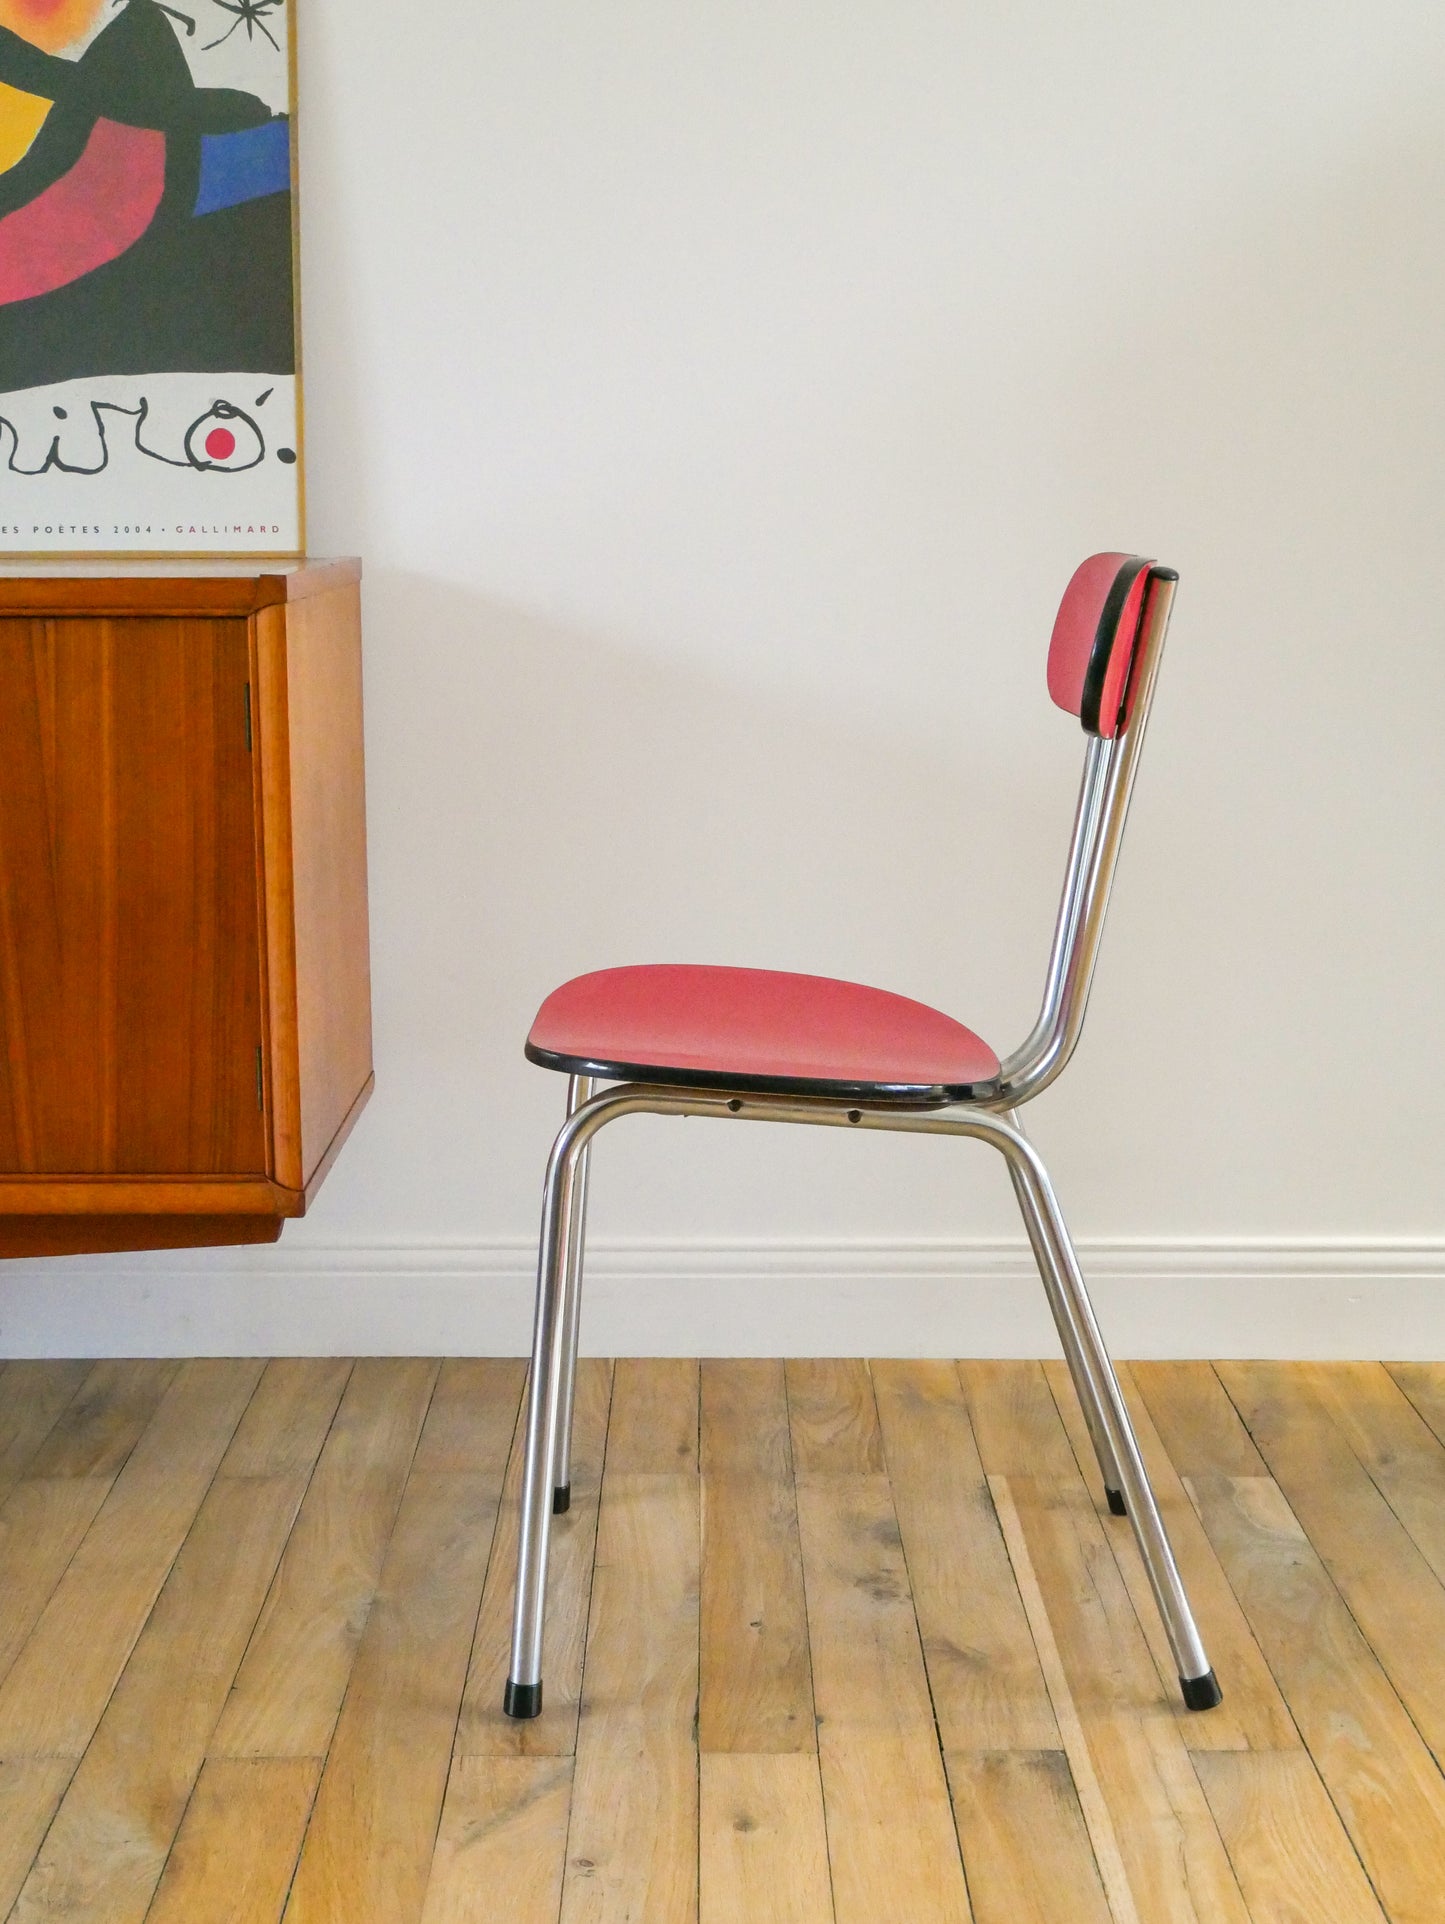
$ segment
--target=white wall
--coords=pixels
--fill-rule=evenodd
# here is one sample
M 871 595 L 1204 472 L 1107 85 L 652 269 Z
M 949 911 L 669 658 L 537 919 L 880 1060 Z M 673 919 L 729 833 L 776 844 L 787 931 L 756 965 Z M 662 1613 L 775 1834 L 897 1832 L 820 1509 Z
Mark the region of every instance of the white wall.
M 1007 1049 L 1032 1019 L 1083 741 L 1044 696 L 1042 663 L 1054 602 L 1076 559 L 1101 546 L 1149 551 L 1182 571 L 1177 614 L 1085 1041 L 1071 1073 L 1031 1114 L 1080 1238 L 1104 1252 L 1155 1248 L 1192 1314 L 1185 1347 L 1445 1351 L 1441 843 L 1445 783 L 1441 509 L 1445 16 L 1422 0 L 927 4 L 928 0 L 443 5 L 303 0 L 300 33 L 308 467 L 312 549 L 364 554 L 378 1094 L 310 1217 L 264 1255 L 15 1268 L 0 1294 L 12 1346 L 125 1343 L 326 1347 L 503 1343 L 522 1329 L 540 1168 L 563 1088 L 520 1054 L 539 997 L 568 973 L 636 958 L 742 961 L 873 980 L 944 1005 Z M 593 1221 L 601 1266 L 658 1237 L 693 1281 L 652 1288 L 645 1327 L 604 1293 L 595 1345 L 827 1348 L 886 1326 L 904 1351 L 1041 1343 L 1027 1292 L 914 1290 L 904 1274 L 921 1248 L 983 1271 L 1016 1225 L 1002 1168 L 970 1146 L 633 1121 L 599 1145 Z M 790 1284 L 731 1299 L 705 1252 L 733 1237 Z M 1119 1347 L 1170 1347 L 1144 1278 L 1117 1293 Z M 864 1325 L 849 1326 L 837 1276 L 879 1249 Z M 378 1324 L 343 1283 L 378 1263 L 392 1278 Z M 1231 1286 L 1197 1281 L 1203 1241 Z

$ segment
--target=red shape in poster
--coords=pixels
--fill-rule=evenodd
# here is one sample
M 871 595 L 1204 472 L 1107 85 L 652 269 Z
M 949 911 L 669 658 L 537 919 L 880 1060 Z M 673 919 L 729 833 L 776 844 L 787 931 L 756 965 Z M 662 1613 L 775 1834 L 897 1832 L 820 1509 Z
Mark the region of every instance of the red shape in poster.
M 147 231 L 161 202 L 165 182 L 165 134 L 156 130 L 130 127 L 99 118 L 76 164 L 28 203 L 0 220 L 0 304 L 30 299 L 64 286 L 123 254 Z

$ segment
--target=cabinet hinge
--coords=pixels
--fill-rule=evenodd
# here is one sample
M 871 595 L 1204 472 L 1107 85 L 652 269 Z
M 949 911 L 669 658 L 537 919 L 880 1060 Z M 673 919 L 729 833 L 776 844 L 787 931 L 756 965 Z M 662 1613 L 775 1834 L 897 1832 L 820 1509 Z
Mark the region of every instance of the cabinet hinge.
M 251 686 L 248 680 L 244 686 L 244 713 L 246 749 L 248 753 L 252 752 L 253 742 L 252 721 Z
M 258 1110 L 264 1110 L 264 1087 L 263 1054 L 262 1047 L 258 1043 L 255 1050 L 256 1093 Z

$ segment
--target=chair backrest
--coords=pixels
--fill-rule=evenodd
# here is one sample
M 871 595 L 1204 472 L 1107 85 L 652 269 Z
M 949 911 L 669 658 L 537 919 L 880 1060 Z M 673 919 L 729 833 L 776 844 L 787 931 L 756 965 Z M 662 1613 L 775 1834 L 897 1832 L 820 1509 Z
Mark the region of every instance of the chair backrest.
M 1048 689 L 1056 705 L 1078 716 L 1086 732 L 1110 740 L 1125 722 L 1130 682 L 1152 563 L 1145 558 L 1119 553 L 1101 553 L 1083 561 L 1068 583 L 1055 621 L 1048 658 Z
M 1040 1014 L 1029 1037 L 1001 1066 L 1002 1095 L 1011 1104 L 1027 1100 L 1049 1084 L 1068 1062 L 1081 1031 L 1108 899 L 1177 580 L 1175 572 L 1139 556 L 1109 552 L 1088 558 L 1075 572 L 1065 592 L 1054 627 L 1048 661 L 1048 687 L 1057 705 L 1078 716 L 1089 738 L 1071 845 Z

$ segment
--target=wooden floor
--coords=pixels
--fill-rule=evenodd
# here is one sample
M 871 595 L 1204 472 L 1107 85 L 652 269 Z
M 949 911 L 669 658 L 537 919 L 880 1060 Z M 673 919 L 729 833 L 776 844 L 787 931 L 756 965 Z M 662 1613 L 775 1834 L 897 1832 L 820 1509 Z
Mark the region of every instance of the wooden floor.
M 0 1918 L 126 1924 L 624 1924 L 963 1924 L 1441 1924 L 1445 1889 L 1445 1366 L 1137 1364 L 1125 1386 L 1226 1701 L 1207 1715 L 1184 1713 L 1126 1523 L 1101 1512 L 1086 1437 L 1059 1367 L 1023 1363 L 585 1362 L 581 1371 L 573 1508 L 556 1530 L 544 1716 L 517 1726 L 499 1716 L 514 1573 L 520 1363 L 409 1360 L 12 1363 L 0 1367 Z

